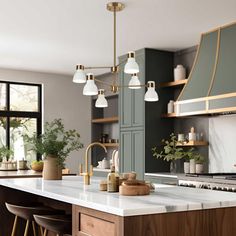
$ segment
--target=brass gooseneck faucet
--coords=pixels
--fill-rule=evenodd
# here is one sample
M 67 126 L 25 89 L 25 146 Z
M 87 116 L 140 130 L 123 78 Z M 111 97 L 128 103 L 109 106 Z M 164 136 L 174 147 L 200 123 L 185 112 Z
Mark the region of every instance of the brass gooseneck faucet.
M 102 143 L 98 142 L 94 142 L 90 144 L 89 144 L 86 149 L 85 156 L 85 172 L 83 172 L 82 168 L 82 164 L 80 164 L 80 169 L 79 167 L 80 175 L 83 176 L 84 176 L 84 184 L 86 185 L 90 185 L 90 178 L 93 174 L 93 165 L 90 165 L 90 170 L 88 170 L 88 153 L 89 151 L 92 147 L 98 145 L 96 146 L 101 146 L 107 154 L 107 150 L 106 148 Z

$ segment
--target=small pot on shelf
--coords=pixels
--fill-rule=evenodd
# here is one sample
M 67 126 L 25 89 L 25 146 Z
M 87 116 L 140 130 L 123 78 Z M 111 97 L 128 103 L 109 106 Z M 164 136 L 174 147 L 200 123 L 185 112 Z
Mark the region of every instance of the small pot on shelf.
M 190 162 L 185 161 L 184 164 L 184 172 L 185 174 L 190 173 Z
M 196 163 L 196 174 L 200 174 L 203 173 L 204 168 L 203 163 Z
M 190 159 L 190 169 L 189 173 L 194 174 L 196 173 L 196 166 L 195 159 Z

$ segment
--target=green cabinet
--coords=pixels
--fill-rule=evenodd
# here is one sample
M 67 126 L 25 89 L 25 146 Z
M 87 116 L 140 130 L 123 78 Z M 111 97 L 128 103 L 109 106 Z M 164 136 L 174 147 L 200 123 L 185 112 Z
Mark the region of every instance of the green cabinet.
M 119 120 L 120 124 L 119 128 L 120 138 L 120 144 L 119 148 L 120 152 L 120 168 L 121 172 L 136 171 L 139 179 L 144 179 L 144 172 L 150 172 L 154 170 L 159 171 L 168 170 L 169 166 L 162 162 L 154 160 L 151 153 L 151 147 L 160 142 L 163 137 L 163 131 L 169 134 L 172 132 L 173 128 L 172 124 L 168 121 L 160 121 L 162 113 L 166 112 L 166 105 L 170 99 L 174 99 L 168 94 L 164 94 L 161 90 L 157 90 L 161 101 L 153 103 L 148 103 L 144 101 L 144 95 L 146 91 L 145 87 L 138 89 L 130 89 L 127 87 L 131 77 L 132 76 L 124 73 L 124 65 L 127 58 L 126 55 L 119 58 L 122 63 L 120 64 L 119 82 L 123 87 L 119 92 Z M 165 82 L 173 80 L 173 53 L 169 52 L 151 49 L 141 49 L 136 52 L 136 60 L 139 65 L 140 71 L 138 75 L 141 84 L 145 84 L 149 81 L 155 81 L 157 86 L 161 82 Z
M 137 172 L 137 176 L 139 179 L 143 179 L 144 173 L 144 131 L 142 130 L 125 130 L 120 132 L 120 146 L 122 147 L 120 150 L 121 164 L 120 162 L 122 172 L 128 172 L 133 171 Z

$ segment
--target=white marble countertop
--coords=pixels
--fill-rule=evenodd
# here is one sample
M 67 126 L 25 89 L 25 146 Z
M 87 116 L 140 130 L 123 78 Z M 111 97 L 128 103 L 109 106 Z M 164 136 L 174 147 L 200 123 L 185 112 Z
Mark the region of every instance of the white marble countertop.
M 236 206 L 236 193 L 220 192 L 211 190 L 187 188 L 174 186 L 162 185 L 156 185 L 156 191 L 147 196 L 121 196 L 117 193 L 112 193 L 102 192 L 98 191 L 100 178 L 96 177 L 92 177 L 92 184 L 88 186 L 84 186 L 82 177 L 78 176 L 65 176 L 62 181 L 46 181 L 39 178 L 29 178 L 23 179 L 19 178 L 15 179 L 0 179 L 0 185 L 23 191 L 61 201 L 94 209 L 97 210 L 121 216 L 128 216 L 160 213 L 195 210 Z

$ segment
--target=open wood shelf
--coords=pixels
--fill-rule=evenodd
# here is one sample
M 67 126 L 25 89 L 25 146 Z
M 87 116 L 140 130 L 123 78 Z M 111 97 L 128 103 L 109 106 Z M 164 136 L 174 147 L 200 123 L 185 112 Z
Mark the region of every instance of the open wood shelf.
M 183 85 L 187 83 L 188 79 L 186 79 L 182 80 L 174 81 L 170 82 L 160 83 L 160 87 L 164 88 L 165 87 L 172 87 L 179 86 Z
M 164 118 L 173 118 L 177 117 L 176 113 L 169 113 L 167 114 L 162 114 L 161 117 Z
M 177 146 L 207 146 L 210 144 L 206 141 L 187 141 L 189 142 L 179 143 L 178 142 Z
M 92 123 L 98 123 L 96 124 L 101 123 L 114 123 L 118 122 L 119 119 L 118 116 L 113 116 L 115 117 L 100 118 L 96 119 L 92 119 Z

